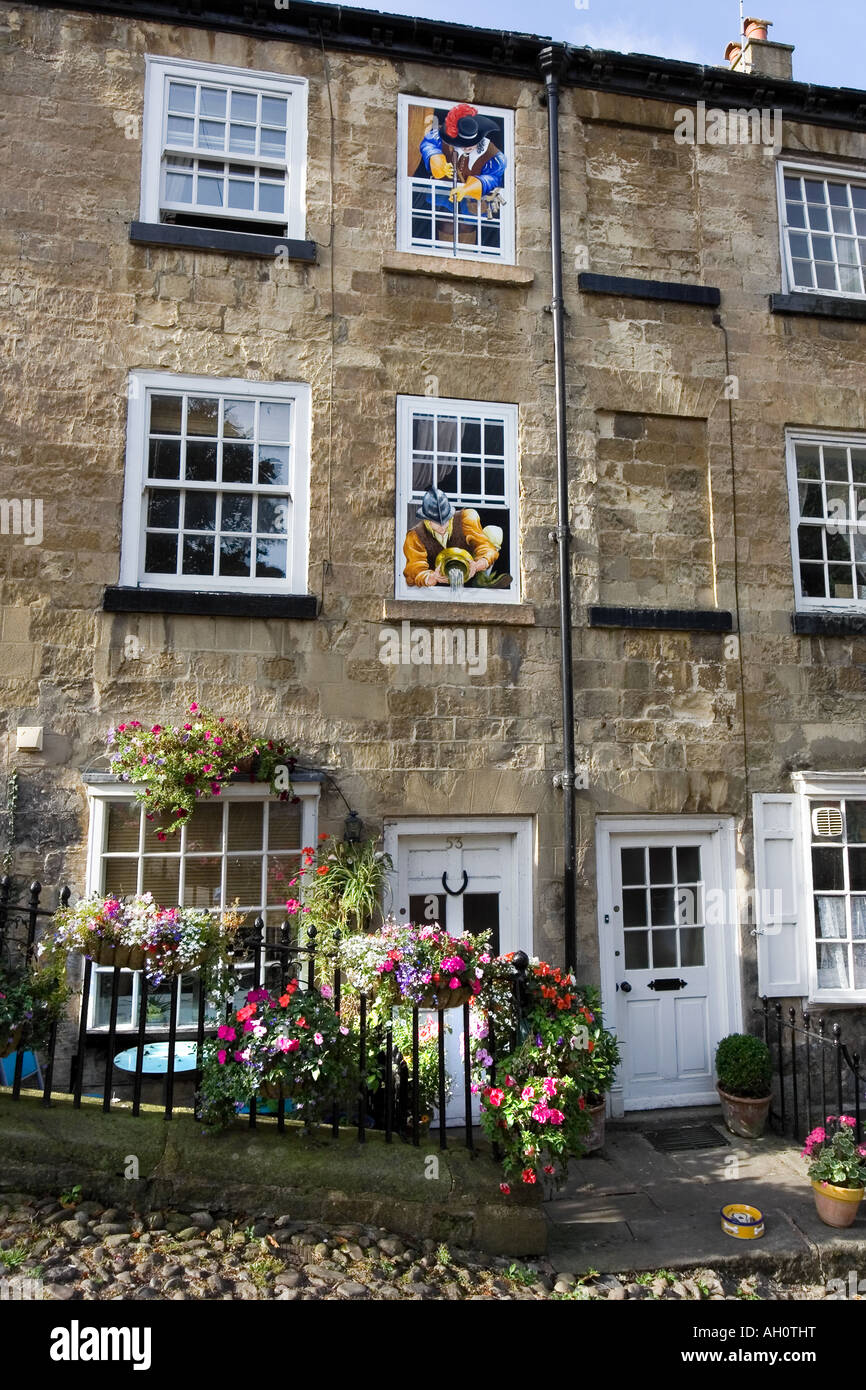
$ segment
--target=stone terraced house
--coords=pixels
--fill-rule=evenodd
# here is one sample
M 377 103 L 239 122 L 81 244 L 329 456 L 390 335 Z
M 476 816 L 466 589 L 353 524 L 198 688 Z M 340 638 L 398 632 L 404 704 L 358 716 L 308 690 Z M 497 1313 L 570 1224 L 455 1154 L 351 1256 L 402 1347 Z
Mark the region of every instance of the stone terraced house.
M 40 3 L 0 5 L 3 350 L 0 473 L 0 677 L 2 740 L 4 831 L 17 873 L 83 890 L 151 888 L 160 899 L 212 906 L 235 898 L 276 925 L 299 848 L 343 827 L 348 807 L 394 856 L 393 911 L 441 919 L 454 931 L 493 927 L 499 949 L 536 952 L 599 984 L 625 1053 L 612 1112 L 713 1100 L 713 1044 L 726 1033 L 759 1026 L 759 995 L 841 1019 L 853 1040 L 866 1017 L 866 442 L 866 93 L 792 81 L 790 47 L 758 37 L 714 67 L 551 44 L 549 40 L 293 0 Z M 176 719 L 190 699 L 287 736 L 298 751 L 297 803 L 270 802 L 262 785 L 240 782 L 168 846 L 155 841 L 128 789 L 109 776 L 104 735 L 120 719 Z M 446 496 L 454 544 L 484 567 L 435 569 L 441 542 L 416 514 L 430 488 Z M 95 1040 L 107 1021 L 98 982 L 86 1026 Z

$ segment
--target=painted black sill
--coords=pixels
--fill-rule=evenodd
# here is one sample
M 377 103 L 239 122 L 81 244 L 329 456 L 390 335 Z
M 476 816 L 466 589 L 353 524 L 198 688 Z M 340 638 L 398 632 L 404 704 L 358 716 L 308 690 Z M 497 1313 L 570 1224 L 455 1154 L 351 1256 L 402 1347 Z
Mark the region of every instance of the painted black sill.
M 722 610 L 685 610 L 620 607 L 589 606 L 588 614 L 590 627 L 614 627 L 689 631 L 728 632 L 733 631 L 733 616 L 731 612 Z
M 580 291 L 627 297 L 662 300 L 714 307 L 720 305 L 720 291 L 716 287 L 657 281 L 638 278 L 615 276 L 581 272 L 577 278 Z
M 836 636 L 866 635 L 866 613 L 817 611 L 796 613 L 792 615 L 792 628 L 796 634 Z
M 803 314 L 813 316 L 840 319 L 866 321 L 866 300 L 848 299 L 809 293 L 773 294 L 769 296 L 770 309 L 773 314 Z
M 287 260 L 315 263 L 317 256 L 316 242 L 290 239 L 265 235 L 221 230 L 213 228 L 132 221 L 130 225 L 130 241 L 136 244 L 187 248 L 264 258 L 274 258 L 281 250 Z
M 106 587 L 103 600 L 103 611 L 114 612 L 162 613 L 183 615 L 274 618 L 307 620 L 317 618 L 318 601 L 315 595 L 305 594 L 279 596 L 260 594 L 218 593 L 181 590 L 158 590 L 119 586 Z

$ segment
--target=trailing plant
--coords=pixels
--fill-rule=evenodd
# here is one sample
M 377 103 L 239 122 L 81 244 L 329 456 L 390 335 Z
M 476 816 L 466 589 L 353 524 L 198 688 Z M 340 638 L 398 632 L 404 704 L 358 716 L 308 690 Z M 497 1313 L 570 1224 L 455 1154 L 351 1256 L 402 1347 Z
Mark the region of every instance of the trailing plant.
M 61 1020 L 70 993 L 61 964 L 53 959 L 43 963 L 16 967 L 0 965 L 0 1056 L 11 1050 L 32 1050 L 47 1045 L 53 1025 Z
M 582 1138 L 591 1128 L 585 1100 L 572 1077 L 527 1075 L 518 1070 L 515 1075 L 508 1069 L 501 1085 L 484 1087 L 481 1093 L 481 1123 L 487 1137 L 499 1147 L 505 1178 L 519 1174 L 522 1184 L 533 1185 L 541 1178 L 558 1187 L 564 1181 L 569 1158 L 583 1152 Z M 510 1185 L 505 1181 L 500 1188 L 507 1196 L 510 1192 Z
M 272 791 L 284 800 L 292 798 L 291 776 L 296 756 L 281 742 L 251 734 L 245 723 L 217 715 L 192 702 L 185 719 L 176 725 L 155 724 L 149 727 L 134 719 L 111 728 L 108 737 L 109 758 L 113 772 L 122 780 L 134 784 L 136 798 L 146 805 L 148 818 L 158 820 L 157 836 L 161 841 L 174 833 L 193 813 L 198 800 L 220 795 L 225 784 L 242 769 L 250 771 L 251 779 L 269 783 Z
M 219 1025 L 217 1039 L 205 1043 L 201 1089 L 202 1111 L 206 1124 L 226 1126 L 254 1096 L 282 1085 L 285 1096 L 292 1101 L 292 1113 L 299 1112 L 308 1127 L 357 1092 L 358 1076 L 349 1030 L 317 988 L 301 990 L 297 979 L 291 979 L 280 996 L 263 988 L 251 990 L 230 1024 Z
M 316 951 L 332 957 L 340 939 L 373 930 L 384 921 L 383 900 L 390 890 L 389 874 L 394 870 L 390 856 L 377 847 L 379 841 L 372 839 L 351 844 L 322 834 L 318 850 L 307 846 L 302 850 L 301 873 L 288 884 L 299 891 L 286 904 L 288 916 L 316 929 Z
M 801 1155 L 811 1160 L 807 1175 L 813 1181 L 844 1188 L 857 1189 L 866 1187 L 866 1144 L 857 1145 L 855 1138 L 856 1121 L 851 1115 L 827 1116 L 826 1127 L 815 1127 L 807 1137 Z
M 140 964 L 152 984 L 158 985 L 170 976 L 201 965 L 211 966 L 227 962 L 234 935 L 244 921 L 244 915 L 233 909 L 218 913 L 203 909 L 160 906 L 154 902 L 152 892 L 130 898 L 96 896 L 79 900 L 75 905 L 59 909 L 54 917 L 54 933 L 50 950 L 59 953 L 77 952 L 92 959 L 104 948 L 130 948 L 140 953 Z
M 716 1069 L 719 1088 L 731 1096 L 747 1098 L 766 1098 L 771 1092 L 772 1065 L 769 1050 L 762 1040 L 750 1034 L 732 1034 L 719 1041 L 716 1053 Z

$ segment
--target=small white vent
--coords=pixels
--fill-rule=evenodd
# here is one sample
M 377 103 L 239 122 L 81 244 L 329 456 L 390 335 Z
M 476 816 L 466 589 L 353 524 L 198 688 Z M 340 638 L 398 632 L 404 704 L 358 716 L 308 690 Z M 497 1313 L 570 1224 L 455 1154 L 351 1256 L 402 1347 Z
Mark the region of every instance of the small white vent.
M 816 838 L 835 838 L 841 836 L 843 832 L 843 819 L 841 811 L 834 807 L 819 807 L 812 810 L 812 828 Z

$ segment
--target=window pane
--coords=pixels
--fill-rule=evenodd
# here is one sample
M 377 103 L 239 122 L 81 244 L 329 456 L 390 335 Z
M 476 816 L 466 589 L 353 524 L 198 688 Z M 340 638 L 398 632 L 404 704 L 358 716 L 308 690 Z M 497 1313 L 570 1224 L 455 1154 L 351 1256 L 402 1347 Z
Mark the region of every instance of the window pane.
M 848 853 L 849 875 L 849 886 L 852 891 L 866 891 L 866 847 L 860 848 L 849 848 Z
M 251 545 L 248 539 L 221 538 L 220 549 L 219 572 L 222 577 L 250 577 L 250 563 Z
M 271 849 L 287 850 L 300 848 L 300 828 L 301 822 L 300 805 L 277 801 L 268 804 L 268 842 Z
M 171 81 L 169 84 L 168 110 L 175 113 L 193 114 L 195 109 L 196 88 L 192 85 Z
M 208 436 L 214 436 L 218 433 L 219 410 L 219 400 L 215 398 L 195 397 L 191 396 L 188 401 L 187 422 L 187 431 L 189 435 Z
M 144 855 L 143 866 L 142 892 L 152 892 L 157 903 L 168 906 L 177 905 L 179 889 L 179 854 L 173 857 Z M 178 850 L 180 842 L 178 834 Z
M 264 578 L 285 579 L 287 575 L 287 542 L 276 540 L 256 540 L 256 559 L 255 578 Z
M 216 908 L 220 906 L 220 886 L 221 860 L 219 856 L 186 859 L 185 874 L 184 905 L 205 908 Z
M 224 89 L 216 88 L 202 87 L 200 94 L 200 115 L 224 118 L 226 114 L 226 93 Z
M 649 968 L 649 953 L 648 932 L 626 932 L 624 936 L 625 966 L 626 970 Z
M 236 120 L 256 122 L 258 113 L 258 99 L 256 94 L 233 91 L 231 98 L 231 117 Z
M 847 949 L 846 945 L 831 945 L 819 942 L 817 946 L 818 968 L 818 986 L 823 989 L 849 989 L 849 978 Z
M 252 181 L 231 179 L 229 183 L 228 206 L 239 210 L 252 210 L 254 206 L 254 199 L 255 189 Z
M 700 846 L 678 846 L 676 851 L 677 871 L 677 877 L 679 882 L 691 883 L 698 882 L 701 878 Z
M 288 403 L 262 402 L 260 409 L 259 436 L 262 441 L 285 443 L 290 442 L 290 407 Z
M 272 445 L 260 447 L 258 467 L 258 484 L 266 484 L 286 486 L 288 482 L 288 470 L 289 452 L 288 447 L 280 447 Z
M 263 95 L 261 102 L 261 121 L 269 126 L 285 127 L 287 123 L 287 99 Z
M 169 115 L 167 121 L 167 140 L 170 145 L 192 146 L 194 142 L 194 130 L 195 124 L 194 120 Z
M 145 563 L 145 572 L 150 573 L 176 573 L 177 565 L 177 537 L 164 533 L 148 533 L 146 542 Z
M 153 489 L 148 494 L 147 524 L 149 527 L 164 528 L 176 528 L 178 524 L 180 493 L 176 490 L 168 491 Z
M 621 871 L 623 884 L 642 884 L 646 883 L 645 870 L 645 857 L 643 849 L 632 849 L 622 848 L 621 853 Z
M 705 965 L 704 952 L 704 930 L 700 928 L 680 929 L 680 951 L 681 955 L 680 964 L 684 967 L 692 966 L 699 967 Z
M 227 901 L 231 904 L 237 897 L 242 905 L 257 904 L 261 903 L 262 887 L 262 859 L 260 855 L 254 855 L 247 857 L 229 857 L 227 864 Z
M 654 884 L 669 884 L 673 882 L 673 852 L 671 848 L 649 848 L 649 862 L 650 882 Z
M 216 493 L 194 491 L 185 493 L 185 510 L 184 525 L 185 529 L 193 531 L 212 531 L 215 527 L 216 501 Z
M 852 896 L 851 902 L 852 936 L 855 940 L 866 940 L 866 897 Z
M 180 435 L 182 420 L 183 398 L 179 395 L 150 395 L 150 429 L 151 433 Z
M 228 822 L 228 850 L 261 850 L 263 846 L 263 806 L 261 802 L 238 801 L 229 803 Z
M 818 445 L 800 443 L 796 444 L 796 455 L 797 473 L 800 478 L 807 479 L 820 480 L 821 475 L 820 454 L 820 449 Z
M 816 933 L 819 938 L 845 938 L 847 934 L 846 925 L 845 899 L 841 896 L 837 897 L 815 895 L 815 906 Z
M 247 532 L 251 531 L 252 513 L 252 497 L 247 494 L 239 494 L 225 493 L 222 497 L 221 520 L 221 530 L 225 532 Z
M 110 1024 L 112 995 L 115 977 L 114 972 L 98 970 L 94 977 L 94 999 L 93 1026 L 97 1028 L 107 1028 Z M 118 975 L 116 988 L 118 1003 L 116 1018 L 118 1025 L 128 1027 L 132 1021 L 132 1009 L 134 982 L 134 973 L 124 970 Z
M 831 847 L 813 847 L 812 851 L 813 887 L 818 890 L 843 890 L 844 885 L 843 849 Z
M 180 475 L 180 441 L 151 440 L 149 446 L 149 475 L 154 478 L 169 479 L 178 479 Z
M 281 158 L 285 156 L 286 144 L 286 136 L 284 131 L 277 130 L 270 128 L 262 128 L 260 135 L 260 154 L 265 157 L 276 158 Z
M 113 894 L 117 896 L 134 895 L 137 891 L 137 859 L 124 859 L 104 859 L 104 890 L 106 894 Z
M 286 856 L 268 854 L 266 898 L 268 903 L 273 904 L 283 903 L 289 898 L 297 896 L 297 887 L 289 887 L 290 880 L 296 876 L 297 858 Z
M 677 930 L 652 931 L 652 946 L 653 968 L 668 968 L 677 966 Z
M 223 447 L 223 464 L 222 477 L 224 482 L 235 483 L 251 484 L 253 480 L 253 444 L 227 443 Z
M 674 888 L 651 888 L 650 893 L 650 901 L 651 921 L 653 925 L 663 924 L 665 925 L 675 923 Z
M 187 443 L 185 474 L 190 481 L 215 481 L 217 474 L 217 445 L 192 441 Z
M 187 852 L 206 851 L 220 852 L 222 845 L 223 805 L 219 798 L 215 801 L 203 801 L 196 808 L 195 815 L 191 819 L 187 828 Z
M 184 575 L 197 576 L 213 576 L 214 545 L 213 537 L 195 535 L 191 536 L 185 535 L 183 544 L 182 571 Z
M 816 560 L 824 560 L 822 540 L 823 532 L 823 527 L 811 525 L 800 525 L 797 533 L 799 554 L 801 559 Z
M 117 852 L 138 853 L 140 825 L 142 809 L 138 802 L 125 800 L 109 803 L 106 809 L 108 822 L 106 844 L 107 852 Z
M 286 534 L 289 505 L 288 497 L 265 498 L 259 498 L 257 529 L 259 533 L 268 534 Z
M 259 210 L 264 213 L 283 213 L 285 189 L 283 184 L 278 184 L 261 181 L 259 187 Z
M 647 924 L 646 905 L 646 893 L 644 889 L 631 889 L 623 891 L 623 924 L 625 928 L 643 926 Z
M 253 401 L 227 399 L 224 403 L 224 412 L 223 435 L 227 438 L 233 438 L 254 439 L 255 405 Z
M 845 822 L 846 836 L 849 843 L 866 844 L 866 802 L 861 801 L 845 800 Z

